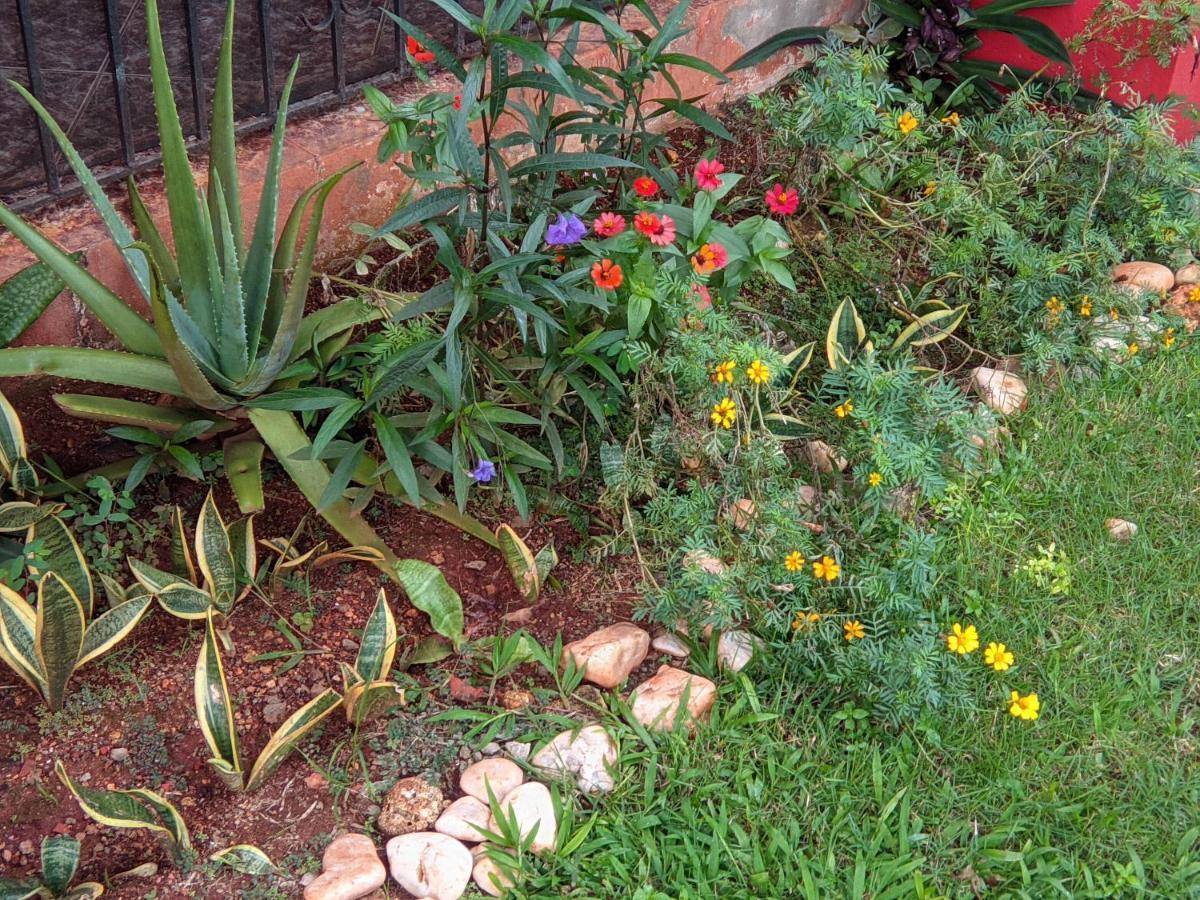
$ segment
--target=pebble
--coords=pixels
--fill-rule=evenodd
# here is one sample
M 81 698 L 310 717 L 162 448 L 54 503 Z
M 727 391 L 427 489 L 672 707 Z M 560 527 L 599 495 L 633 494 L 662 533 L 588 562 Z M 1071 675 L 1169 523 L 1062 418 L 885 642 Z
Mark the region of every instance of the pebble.
M 576 666 L 584 672 L 585 679 L 604 688 L 613 688 L 625 681 L 629 675 L 646 657 L 650 644 L 649 634 L 634 624 L 626 622 L 614 624 L 568 644 L 563 648 L 562 665 L 572 658 Z
M 999 414 L 1010 415 L 1025 408 L 1027 401 L 1027 386 L 1017 375 L 988 367 L 978 367 L 971 371 L 971 383 L 973 388 L 987 406 Z
M 707 714 L 716 698 L 716 686 L 707 679 L 664 665 L 649 679 L 634 690 L 630 699 L 633 715 L 646 727 L 661 730 L 672 730 L 686 689 L 688 693 L 687 712 L 683 719 L 687 727 L 693 727 L 695 721 Z
M 379 831 L 389 837 L 427 830 L 441 813 L 443 802 L 442 790 L 419 775 L 402 779 L 393 786 L 385 798 L 377 822 Z
M 464 793 L 474 797 L 486 804 L 489 802 L 488 785 L 497 800 L 501 800 L 523 783 L 524 775 L 520 767 L 509 759 L 493 758 L 474 763 L 463 772 L 460 781 L 460 787 Z
M 755 646 L 755 639 L 746 632 L 738 630 L 730 630 L 722 633 L 718 639 L 717 652 L 718 662 L 722 668 L 733 672 L 737 672 L 744 668 L 752 659 Z
M 490 896 L 500 896 L 509 888 L 513 887 L 513 882 L 494 861 L 482 854 L 476 857 L 472 873 L 472 878 L 479 889 Z
M 652 648 L 659 652 L 681 659 L 686 659 L 690 653 L 689 649 L 678 636 L 670 633 L 663 633 L 652 640 Z
M 263 708 L 262 715 L 263 719 L 267 724 L 276 725 L 283 721 L 287 713 L 287 707 L 279 697 L 273 695 L 266 698 L 266 702 Z
M 435 832 L 419 832 L 393 837 L 385 846 L 392 876 L 403 888 L 415 897 L 427 897 L 436 900 L 457 900 L 463 893 L 471 877 L 474 863 L 471 853 L 462 843 L 446 835 Z
M 341 643 L 341 646 L 348 651 L 355 652 L 359 649 L 359 643 L 349 638 L 344 638 Z
M 618 762 L 617 747 L 612 738 L 602 726 L 593 724 L 578 730 L 565 730 L 532 757 L 531 764 L 543 771 L 552 774 L 568 773 L 574 776 L 580 790 L 586 793 L 610 792 L 616 784 L 613 774 Z
M 500 753 L 501 749 L 499 743 L 492 741 L 485 745 L 481 750 L 482 756 L 494 756 Z
M 517 760 L 526 760 L 530 756 L 531 750 L 531 743 L 527 742 L 509 741 L 505 746 L 505 750 L 512 759 Z
M 482 571 L 486 568 L 487 564 L 484 560 L 472 560 L 463 563 L 463 567 L 473 571 Z
M 433 825 L 435 831 L 465 842 L 477 843 L 485 839 L 481 829 L 488 829 L 490 821 L 490 811 L 487 804 L 474 797 L 468 795 L 454 801 L 442 814 Z
M 111 750 L 109 755 L 113 762 L 118 763 L 123 763 L 127 761 L 129 757 L 129 749 L 122 747 L 116 747 Z
M 346 834 L 337 838 L 326 848 L 322 863 L 323 873 L 307 885 L 304 891 L 304 900 L 357 900 L 381 887 L 386 880 L 387 872 L 379 858 L 374 842 L 367 836 L 360 834 Z
M 512 790 L 500 803 L 501 812 L 507 817 L 514 817 L 522 840 L 533 835 L 529 850 L 535 853 L 555 848 L 557 840 L 557 824 L 552 797 L 547 786 L 538 782 L 528 782 Z M 493 817 L 490 824 L 492 832 L 500 833 L 500 827 Z
M 1137 534 L 1138 526 L 1134 523 L 1130 521 L 1117 518 L 1110 518 L 1105 520 L 1105 526 L 1110 536 L 1115 540 L 1124 542 L 1130 540 Z

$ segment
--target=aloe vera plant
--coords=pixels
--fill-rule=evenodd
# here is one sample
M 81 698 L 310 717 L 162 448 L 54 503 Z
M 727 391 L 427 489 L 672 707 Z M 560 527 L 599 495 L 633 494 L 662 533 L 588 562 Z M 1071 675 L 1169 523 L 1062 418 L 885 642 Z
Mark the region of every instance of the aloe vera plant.
M 215 421 L 217 430 L 241 430 L 225 439 L 229 479 L 243 513 L 262 507 L 262 442 L 329 523 L 352 544 L 379 550 L 378 566 L 391 576 L 398 558 L 342 495 L 348 479 L 335 481 L 325 463 L 311 452 L 311 444 L 294 414 L 329 407 L 321 388 L 304 387 L 320 371 L 321 352 L 339 346 L 351 329 L 387 315 L 387 308 L 347 299 L 305 317 L 304 307 L 326 200 L 349 169 L 339 170 L 301 193 L 278 230 L 283 139 L 297 59 L 283 87 L 258 209 L 248 244 L 244 239 L 242 198 L 235 151 L 232 59 L 234 3 L 229 1 L 216 73 L 207 182 L 202 192 L 193 177 L 164 52 L 157 0 L 146 0 L 150 68 L 174 254 L 164 231 L 153 220 L 132 179 L 128 184 L 132 225 L 119 214 L 62 129 L 33 95 L 12 81 L 54 137 L 115 244 L 152 314 L 150 323 L 51 240 L 0 203 L 0 223 L 15 235 L 91 310 L 124 348 L 115 350 L 39 346 L 0 349 L 0 377 L 47 374 L 157 392 L 179 400 L 173 408 L 115 398 L 59 397 L 63 411 L 91 419 L 173 433 L 190 422 Z M 426 482 L 423 494 L 428 509 L 461 525 L 464 518 Z M 363 465 L 358 479 L 380 481 L 388 474 L 386 467 Z M 0 438 L 0 456 L 7 462 L 10 447 Z

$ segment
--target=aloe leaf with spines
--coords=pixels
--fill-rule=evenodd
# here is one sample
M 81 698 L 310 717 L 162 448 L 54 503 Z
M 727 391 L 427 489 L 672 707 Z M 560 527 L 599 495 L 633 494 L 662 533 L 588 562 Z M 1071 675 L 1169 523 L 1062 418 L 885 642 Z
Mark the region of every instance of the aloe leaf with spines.
M 19 271 L 0 284 L 0 348 L 5 347 L 18 338 L 45 310 L 49 305 L 65 288 L 65 282 L 48 266 L 40 260 Z

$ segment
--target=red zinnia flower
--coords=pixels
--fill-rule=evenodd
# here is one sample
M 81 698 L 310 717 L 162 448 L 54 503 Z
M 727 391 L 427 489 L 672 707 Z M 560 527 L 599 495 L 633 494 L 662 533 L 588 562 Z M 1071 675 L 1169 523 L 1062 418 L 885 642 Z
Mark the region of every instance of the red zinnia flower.
M 455 94 L 453 101 L 453 108 L 456 110 L 461 110 L 462 106 L 462 98 L 461 94 Z
M 692 264 L 695 271 L 702 276 L 723 268 L 727 264 L 728 256 L 726 249 L 721 244 L 707 243 L 701 246 L 692 258 Z
M 664 215 L 658 215 L 646 212 L 639 212 L 634 218 L 634 227 L 643 234 L 654 244 L 660 246 L 665 246 L 671 243 L 676 237 L 676 225 L 671 217 Z
M 621 267 L 610 259 L 603 259 L 593 264 L 591 271 L 592 280 L 597 286 L 605 290 L 614 290 L 620 286 L 623 281 L 623 275 Z
M 765 204 L 772 213 L 784 215 L 790 215 L 796 212 L 799 202 L 798 191 L 787 189 L 778 183 L 765 194 L 764 200 Z
M 725 169 L 724 165 L 717 160 L 702 159 L 696 164 L 694 175 L 697 186 L 704 190 L 716 190 L 721 186 L 720 175 Z
M 610 212 L 605 212 L 598 215 L 593 224 L 593 231 L 600 237 L 613 237 L 623 232 L 626 227 L 626 221 L 623 216 Z
M 643 198 L 652 198 L 659 192 L 659 185 L 651 178 L 647 176 L 643 176 L 634 180 L 633 187 L 636 193 Z
M 435 56 L 413 37 L 410 34 L 407 38 L 407 50 L 409 54 L 415 62 L 423 64 L 431 63 L 435 60 Z

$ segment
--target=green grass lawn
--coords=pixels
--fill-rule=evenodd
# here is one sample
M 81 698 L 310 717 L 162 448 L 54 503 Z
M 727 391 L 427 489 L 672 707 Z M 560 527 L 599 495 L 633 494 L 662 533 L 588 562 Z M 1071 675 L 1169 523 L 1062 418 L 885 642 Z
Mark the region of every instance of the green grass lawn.
M 693 739 L 626 740 L 623 783 L 598 808 L 578 847 L 525 885 L 532 896 L 745 897 L 1200 896 L 1200 673 L 1200 493 L 1200 352 L 1180 349 L 1094 379 L 1035 390 L 1029 409 L 1016 422 L 1003 466 L 952 498 L 943 511 L 953 524 L 942 567 L 946 610 L 956 619 L 977 624 L 982 641 L 1003 640 L 1017 655 L 1016 667 L 1000 676 L 985 669 L 979 651 L 963 662 L 980 668 L 974 709 L 915 722 L 899 735 L 848 724 L 841 708 L 795 692 L 784 671 L 764 665 L 725 687 L 714 722 Z M 1068 594 L 1053 596 L 1017 568 L 1053 541 L 1065 555 L 1072 584 Z M 1018 721 L 1007 713 L 1008 689 L 1038 692 L 1043 709 L 1037 722 Z M 1102 522 L 1110 516 L 1131 519 L 1141 530 L 1127 545 L 1109 539 Z

